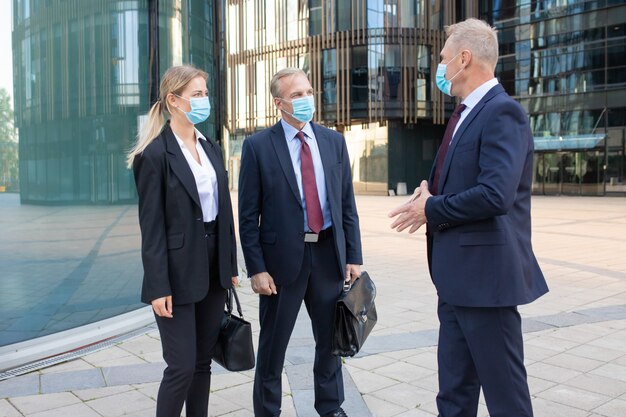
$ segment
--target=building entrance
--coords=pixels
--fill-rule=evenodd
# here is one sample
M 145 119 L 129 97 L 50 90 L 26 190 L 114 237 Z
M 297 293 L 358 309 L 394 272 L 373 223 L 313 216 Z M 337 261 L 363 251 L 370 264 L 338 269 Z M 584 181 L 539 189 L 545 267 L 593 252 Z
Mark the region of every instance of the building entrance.
M 544 152 L 535 154 L 535 176 L 533 186 L 535 193 L 547 195 L 604 195 L 604 153 L 598 150 L 583 150 L 581 151 L 566 151 Z

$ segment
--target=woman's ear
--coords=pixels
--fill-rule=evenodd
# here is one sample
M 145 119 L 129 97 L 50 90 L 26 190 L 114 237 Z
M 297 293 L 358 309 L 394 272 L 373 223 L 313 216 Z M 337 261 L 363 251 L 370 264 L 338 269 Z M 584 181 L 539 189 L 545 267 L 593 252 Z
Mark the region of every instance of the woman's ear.
M 169 93 L 166 97 L 166 100 L 169 106 L 178 107 L 177 102 L 177 98 L 173 93 Z

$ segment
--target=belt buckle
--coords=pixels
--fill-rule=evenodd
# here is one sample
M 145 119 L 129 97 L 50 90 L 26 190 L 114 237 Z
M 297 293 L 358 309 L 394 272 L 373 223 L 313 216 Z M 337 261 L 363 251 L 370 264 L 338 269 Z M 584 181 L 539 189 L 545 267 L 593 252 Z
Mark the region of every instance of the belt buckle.
M 319 239 L 319 234 L 315 233 L 313 233 L 305 232 L 304 238 L 304 242 L 307 243 L 317 243 Z

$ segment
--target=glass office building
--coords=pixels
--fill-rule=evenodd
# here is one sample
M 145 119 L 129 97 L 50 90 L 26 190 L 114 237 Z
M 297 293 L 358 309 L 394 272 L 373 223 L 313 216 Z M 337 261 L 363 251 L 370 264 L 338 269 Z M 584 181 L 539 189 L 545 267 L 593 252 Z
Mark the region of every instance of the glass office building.
M 15 120 L 19 141 L 19 180 L 0 190 L 0 229 L 0 292 L 3 296 L 0 312 L 0 347 L 31 339 L 112 317 L 141 307 L 139 296 L 142 274 L 135 188 L 132 172 L 125 167 L 126 152 L 131 146 L 142 118 L 157 97 L 160 76 L 171 65 L 191 63 L 209 72 L 208 88 L 214 109 L 219 109 L 222 82 L 219 57 L 222 3 L 210 1 L 152 0 L 12 0 L 12 27 L 12 45 L 4 45 L 13 58 L 13 97 Z M 210 119 L 199 128 L 206 134 L 219 139 L 220 113 L 214 110 Z M 12 154 L 3 146 L 1 163 Z
M 294 0 L 230 0 L 228 4 L 228 116 L 225 126 L 230 139 L 230 167 L 232 185 L 236 186 L 240 147 L 243 139 L 255 131 L 269 126 L 279 120 L 269 93 L 269 79 L 277 70 L 286 66 L 300 67 L 308 73 L 316 93 L 315 121 L 342 132 L 346 137 L 352 161 L 356 192 L 383 194 L 405 182 L 409 191 L 428 175 L 454 101 L 441 94 L 433 82 L 439 54 L 445 40 L 444 26 L 471 16 L 480 17 L 498 28 L 501 54 L 496 74 L 508 93 L 520 101 L 528 113 L 535 138 L 535 165 L 534 192 L 540 194 L 604 195 L 626 193 L 625 164 L 626 84 L 624 75 L 626 62 L 626 6 L 622 0 L 585 1 L 581 0 L 487 0 L 469 1 L 447 0 L 312 0 L 305 2 Z
M 358 193 L 383 194 L 403 183 L 411 190 L 423 178 L 427 177 L 444 131 L 445 123 L 454 106 L 453 101 L 444 97 L 434 84 L 434 76 L 444 39 L 443 26 L 478 13 L 478 1 L 429 0 L 313 0 L 309 1 L 289 0 L 230 0 L 227 6 L 228 27 L 227 38 L 228 117 L 225 125 L 229 138 L 230 169 L 232 185 L 236 186 L 241 144 L 247 135 L 277 123 L 279 116 L 274 107 L 269 90 L 269 81 L 276 71 L 287 66 L 299 67 L 308 74 L 315 90 L 316 113 L 314 121 L 342 132 L 346 138 L 351 158 L 355 189 Z
M 190 63 L 210 71 L 209 90 L 216 92 L 215 34 L 212 29 L 213 11 L 210 2 L 136 0 L 132 1 L 16 0 L 14 6 L 13 46 L 14 64 L 15 117 L 20 139 L 20 198 L 23 203 L 57 204 L 105 204 L 135 201 L 135 189 L 131 171 L 126 169 L 125 156 L 135 137 L 141 114 L 146 112 L 158 87 L 158 76 L 173 64 Z M 158 37 L 152 36 L 149 20 L 149 7 L 158 8 Z M 215 138 L 215 116 L 202 129 Z
M 481 17 L 499 28 L 500 56 L 497 74 L 506 90 L 522 104 L 528 113 L 535 138 L 535 172 L 533 188 L 535 193 L 545 194 L 594 195 L 626 194 L 625 166 L 626 112 L 626 5 L 623 0 L 580 1 L 568 0 L 499 0 L 481 2 Z

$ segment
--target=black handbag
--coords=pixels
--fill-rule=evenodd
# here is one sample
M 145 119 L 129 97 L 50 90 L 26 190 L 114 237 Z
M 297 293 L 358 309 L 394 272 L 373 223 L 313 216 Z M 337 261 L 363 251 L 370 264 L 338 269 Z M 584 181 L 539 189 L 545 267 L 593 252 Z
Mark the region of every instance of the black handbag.
M 244 320 L 240 303 L 235 288 L 229 288 L 227 295 L 224 314 L 213 360 L 224 368 L 230 371 L 242 371 L 252 369 L 255 365 L 255 358 L 252 340 L 252 332 L 250 323 Z M 232 307 L 233 295 L 236 302 L 239 317 L 232 314 Z
M 336 306 L 332 342 L 332 353 L 337 356 L 347 357 L 351 357 L 358 353 L 377 321 L 377 314 L 375 305 L 376 287 L 367 272 L 363 272 L 358 278 L 349 285 L 344 287 L 344 290 L 337 302 Z

